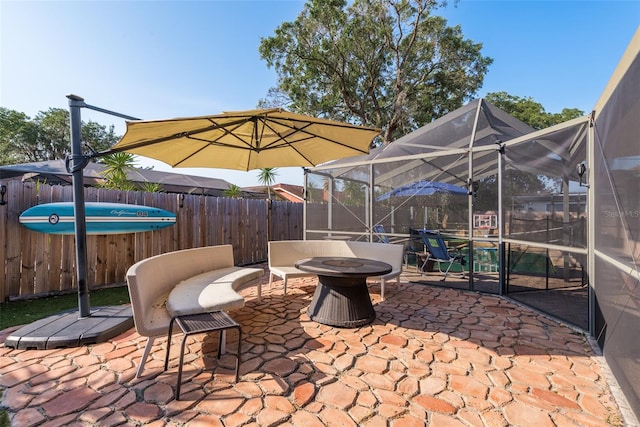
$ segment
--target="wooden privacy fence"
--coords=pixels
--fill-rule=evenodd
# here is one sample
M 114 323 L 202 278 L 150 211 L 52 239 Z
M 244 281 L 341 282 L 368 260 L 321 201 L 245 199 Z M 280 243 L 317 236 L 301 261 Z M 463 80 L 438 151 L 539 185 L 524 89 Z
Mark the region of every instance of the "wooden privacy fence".
M 140 233 L 87 236 L 87 283 L 90 288 L 116 283 L 124 282 L 127 269 L 137 261 L 155 255 L 171 251 L 211 245 L 233 244 L 235 264 L 250 264 L 267 260 L 267 236 L 272 240 L 302 239 L 303 205 L 299 203 L 268 201 L 264 199 L 236 199 L 184 194 L 126 192 L 88 187 L 85 191 L 85 202 L 114 202 L 158 207 L 176 213 L 176 224 L 163 229 Z M 19 223 L 19 215 L 28 208 L 38 204 L 73 200 L 73 189 L 69 186 L 53 186 L 17 181 L 7 181 L 6 205 L 0 206 L 0 259 L 3 267 L 0 271 L 0 301 L 36 295 L 64 292 L 77 287 L 75 241 L 74 235 L 51 235 L 28 230 Z M 271 228 L 267 234 L 267 223 Z

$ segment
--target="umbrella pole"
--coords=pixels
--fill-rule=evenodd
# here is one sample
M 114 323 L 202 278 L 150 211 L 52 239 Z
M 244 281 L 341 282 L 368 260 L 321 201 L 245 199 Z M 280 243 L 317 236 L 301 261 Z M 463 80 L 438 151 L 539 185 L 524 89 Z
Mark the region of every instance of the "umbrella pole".
M 131 120 L 140 120 L 134 117 L 86 104 L 83 98 L 76 95 L 70 94 L 66 96 L 69 100 L 71 139 L 71 156 L 66 159 L 67 171 L 72 174 L 72 178 L 74 201 L 74 216 L 76 251 L 76 268 L 78 287 L 78 299 L 80 318 L 90 317 L 90 306 L 87 279 L 87 258 L 86 227 L 83 170 L 90 159 L 82 153 L 81 114 L 81 108 L 87 108 L 107 114 Z
M 72 178 L 74 201 L 74 211 L 76 254 L 76 267 L 78 290 L 78 296 L 79 312 L 80 318 L 90 317 L 90 306 L 87 277 L 86 221 L 85 214 L 84 193 L 83 170 L 86 165 L 86 158 L 82 155 L 81 138 L 81 114 L 80 110 L 84 105 L 83 98 L 73 95 L 68 95 L 70 114 L 71 140 L 71 158 L 67 160 L 67 168 L 72 174 Z

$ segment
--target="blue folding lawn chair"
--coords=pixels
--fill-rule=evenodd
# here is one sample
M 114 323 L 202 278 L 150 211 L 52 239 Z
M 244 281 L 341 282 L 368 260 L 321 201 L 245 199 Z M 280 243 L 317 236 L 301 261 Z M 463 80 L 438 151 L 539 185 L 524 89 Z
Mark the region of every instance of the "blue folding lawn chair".
M 386 234 L 384 227 L 382 224 L 377 224 L 373 226 L 373 231 L 376 235 L 378 239 L 381 243 L 390 243 L 390 239 L 389 238 Z
M 464 255 L 456 251 L 450 251 L 446 244 L 444 239 L 438 231 L 433 231 L 419 230 L 418 233 L 424 244 L 425 248 L 428 252 L 424 262 L 420 268 L 422 272 L 430 259 L 431 260 L 438 263 L 438 270 L 445 275 L 441 280 L 444 281 L 449 273 L 450 269 L 456 262 L 460 264 L 462 268 L 462 276 L 464 276 L 464 267 L 466 263 Z M 444 272 L 440 266 L 443 262 L 449 264 Z

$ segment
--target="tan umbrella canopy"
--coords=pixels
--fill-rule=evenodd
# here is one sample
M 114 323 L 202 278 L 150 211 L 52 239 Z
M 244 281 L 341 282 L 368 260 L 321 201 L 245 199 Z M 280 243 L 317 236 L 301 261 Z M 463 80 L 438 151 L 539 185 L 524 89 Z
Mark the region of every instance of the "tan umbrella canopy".
M 203 167 L 232 169 L 248 171 L 254 169 L 296 166 L 314 166 L 335 159 L 368 153 L 373 138 L 379 134 L 380 130 L 297 114 L 277 108 L 230 112 L 209 116 L 149 121 L 128 121 L 125 135 L 109 152 L 123 151 L 163 161 L 173 167 Z

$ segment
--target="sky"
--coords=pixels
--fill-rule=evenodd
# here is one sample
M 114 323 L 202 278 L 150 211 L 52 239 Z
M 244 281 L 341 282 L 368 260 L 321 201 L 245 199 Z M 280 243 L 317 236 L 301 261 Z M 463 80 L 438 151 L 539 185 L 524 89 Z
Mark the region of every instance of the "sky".
M 223 111 L 253 109 L 277 82 L 277 75 L 259 56 L 258 49 L 261 38 L 271 37 L 282 23 L 295 20 L 305 2 L 294 0 L 202 0 L 198 1 L 110 0 L 58 1 L 0 0 L 0 106 L 24 113 L 31 117 L 50 108 L 68 108 L 67 93 L 84 97 L 87 104 L 146 120 L 217 114 Z M 559 112 L 564 108 L 578 108 L 587 113 L 592 110 L 640 24 L 640 0 L 537 0 L 460 0 L 434 12 L 446 18 L 449 25 L 461 25 L 463 36 L 483 45 L 481 53 L 494 59 L 476 98 L 500 91 L 539 102 L 550 114 Z M 259 185 L 258 171 L 245 172 L 217 169 L 180 169 L 173 172 L 215 177 L 243 187 Z M 115 132 L 122 136 L 126 129 L 125 120 L 84 108 L 81 119 L 115 126 Z M 275 182 L 303 185 L 302 168 L 278 168 Z M 172 171 L 168 164 L 140 158 L 138 166 L 152 166 L 157 170 Z

